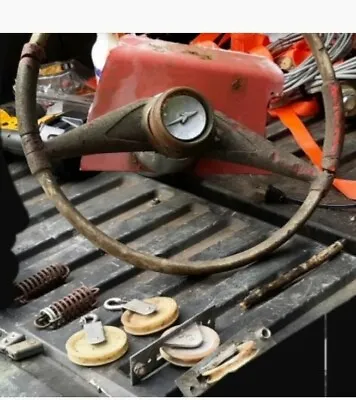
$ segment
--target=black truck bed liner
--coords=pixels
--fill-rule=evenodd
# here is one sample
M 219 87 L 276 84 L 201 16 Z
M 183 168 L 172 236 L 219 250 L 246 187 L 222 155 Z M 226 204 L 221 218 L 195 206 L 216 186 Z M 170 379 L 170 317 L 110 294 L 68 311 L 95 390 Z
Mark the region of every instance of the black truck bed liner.
M 139 270 L 94 248 L 87 240 L 77 234 L 67 222 L 58 214 L 29 173 L 24 162 L 17 161 L 10 164 L 10 170 L 31 217 L 31 223 L 27 230 L 18 236 L 15 251 L 21 261 L 20 280 L 53 263 L 66 263 L 72 271 L 67 283 L 19 308 L 12 308 L 0 314 L 0 327 L 8 331 L 17 331 L 39 338 L 45 345 L 45 355 L 22 363 L 21 368 L 29 371 L 41 381 L 43 371 L 52 368 L 60 381 L 71 375 L 72 382 L 63 390 L 54 389 L 57 395 L 94 395 L 90 388 L 100 387 L 102 395 L 119 396 L 168 396 L 177 393 L 176 381 L 179 377 L 186 394 L 201 395 L 209 388 L 194 380 L 194 371 L 182 378 L 185 370 L 167 365 L 154 375 L 134 386 L 129 383 L 129 357 L 158 337 L 129 337 L 129 351 L 124 358 L 110 365 L 97 368 L 81 368 L 70 363 L 65 354 L 65 341 L 79 328 L 78 319 L 55 331 L 37 331 L 33 324 L 34 317 L 40 309 L 63 297 L 82 284 L 100 288 L 99 306 L 95 311 L 105 324 L 120 325 L 120 313 L 106 311 L 101 305 L 109 297 L 144 298 L 161 295 L 175 297 L 180 307 L 180 322 L 184 321 L 211 306 L 215 306 L 216 318 L 216 329 L 220 335 L 222 344 L 251 327 L 263 326 L 271 329 L 275 344 L 355 294 L 353 284 L 356 275 L 356 258 L 351 251 L 345 252 L 311 273 L 281 293 L 253 309 L 244 313 L 240 310 L 239 301 L 253 288 L 305 260 L 332 240 L 343 236 L 355 241 L 354 224 L 344 223 L 354 216 L 352 209 L 346 212 L 319 210 L 306 229 L 271 256 L 255 264 L 236 271 L 202 278 L 173 276 Z M 294 205 L 264 206 L 251 198 L 254 192 L 274 177 L 231 177 L 209 179 L 198 186 L 182 179 L 173 183 L 187 191 L 134 174 L 103 173 L 80 182 L 63 184 L 63 189 L 82 213 L 106 232 L 135 248 L 158 256 L 185 259 L 210 259 L 221 258 L 252 246 L 264 238 L 294 210 Z M 285 139 L 286 133 L 279 128 L 273 134 L 285 146 L 296 152 L 291 139 Z M 346 166 L 354 175 L 356 164 L 348 154 Z M 330 228 L 324 221 L 328 212 L 328 225 L 333 224 L 331 214 L 342 215 Z M 299 195 L 305 194 L 305 187 L 293 185 L 291 190 L 297 190 Z M 278 180 L 285 190 L 288 184 L 285 180 Z M 345 148 L 353 152 L 356 147 L 346 144 Z M 331 193 L 331 200 L 337 201 L 339 195 Z M 349 133 L 347 141 L 354 140 L 356 135 Z M 57 385 L 50 379 L 48 386 L 52 388 Z M 210 200 L 198 196 L 199 192 Z M 39 388 L 35 393 L 42 393 Z

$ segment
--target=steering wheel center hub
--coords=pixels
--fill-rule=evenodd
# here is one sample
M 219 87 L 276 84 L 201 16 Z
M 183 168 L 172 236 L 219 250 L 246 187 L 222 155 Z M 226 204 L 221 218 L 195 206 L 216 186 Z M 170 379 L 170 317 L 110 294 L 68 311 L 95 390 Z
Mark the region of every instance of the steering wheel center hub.
M 149 107 L 147 118 L 148 131 L 152 142 L 156 149 L 168 157 L 175 158 L 183 158 L 192 155 L 196 156 L 198 150 L 202 149 L 212 136 L 214 116 L 213 112 L 210 106 L 201 94 L 190 88 L 181 87 L 172 89 L 154 98 Z

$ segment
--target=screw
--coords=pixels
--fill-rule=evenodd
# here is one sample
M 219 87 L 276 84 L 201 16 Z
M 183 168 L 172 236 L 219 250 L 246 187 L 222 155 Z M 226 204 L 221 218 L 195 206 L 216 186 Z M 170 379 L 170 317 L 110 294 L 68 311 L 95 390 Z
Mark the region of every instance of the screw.
M 133 369 L 133 372 L 139 377 L 144 377 L 142 376 L 146 375 L 146 368 L 144 364 L 139 362 L 137 363 L 136 363 Z
M 159 203 L 161 202 L 159 198 L 155 198 L 152 200 L 152 204 L 155 205 L 161 204 Z

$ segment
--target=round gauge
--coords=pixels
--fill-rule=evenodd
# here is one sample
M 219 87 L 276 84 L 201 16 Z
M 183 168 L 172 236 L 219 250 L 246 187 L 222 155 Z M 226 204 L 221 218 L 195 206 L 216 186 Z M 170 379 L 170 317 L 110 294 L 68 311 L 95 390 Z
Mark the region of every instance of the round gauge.
M 167 98 L 162 109 L 162 121 L 167 131 L 175 138 L 182 141 L 191 141 L 197 139 L 203 134 L 207 124 L 207 118 L 208 120 L 207 112 L 203 104 L 196 98 L 185 94 L 179 95 Z

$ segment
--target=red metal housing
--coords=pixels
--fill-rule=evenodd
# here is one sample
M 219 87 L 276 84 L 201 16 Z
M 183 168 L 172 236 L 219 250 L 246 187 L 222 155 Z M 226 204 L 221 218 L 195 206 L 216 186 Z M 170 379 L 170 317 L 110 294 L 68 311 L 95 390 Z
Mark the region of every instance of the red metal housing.
M 283 74 L 274 63 L 262 57 L 242 53 L 155 40 L 140 36 L 128 35 L 120 39 L 120 45 L 111 51 L 105 65 L 90 114 L 89 121 L 115 109 L 139 99 L 155 95 L 176 86 L 186 86 L 194 88 L 207 98 L 215 109 L 238 121 L 257 133 L 264 134 L 267 115 L 267 109 L 272 93 L 281 93 L 283 86 Z M 130 171 L 138 171 L 138 166 L 131 163 L 131 157 L 122 153 L 84 156 L 81 163 L 82 170 Z M 194 168 L 194 172 L 199 175 L 213 174 L 262 173 L 249 167 L 218 161 L 201 159 Z

